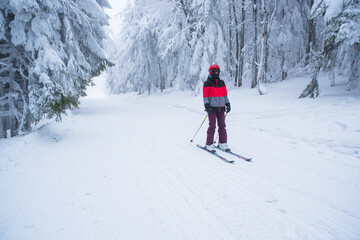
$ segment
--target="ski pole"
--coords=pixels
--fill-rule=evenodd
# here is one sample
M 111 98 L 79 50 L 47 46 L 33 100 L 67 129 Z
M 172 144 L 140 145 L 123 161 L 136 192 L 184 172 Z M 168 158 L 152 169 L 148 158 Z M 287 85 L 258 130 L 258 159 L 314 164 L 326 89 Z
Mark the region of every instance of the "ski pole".
M 218 132 L 215 140 L 214 143 L 216 143 L 219 136 L 219 134 Z M 228 113 L 226 111 L 225 115 L 225 119 Z
M 203 124 L 208 116 L 208 114 L 207 114 L 200 126 L 199 128 L 192 139 L 191 138 L 190 142 L 193 142 L 193 140 L 196 136 Z

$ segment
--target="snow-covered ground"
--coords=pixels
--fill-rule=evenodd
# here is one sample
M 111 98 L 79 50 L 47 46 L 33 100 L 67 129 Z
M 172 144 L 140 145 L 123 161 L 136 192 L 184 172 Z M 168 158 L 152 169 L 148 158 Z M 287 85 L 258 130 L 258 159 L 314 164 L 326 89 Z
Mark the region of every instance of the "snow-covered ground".
M 203 126 L 193 143 L 189 143 L 205 116 L 201 96 L 195 96 L 190 92 L 163 93 L 149 96 L 132 94 L 109 96 L 90 89 L 88 97 L 82 99 L 81 109 L 65 117 L 61 123 L 50 122 L 29 135 L 0 140 L 0 240 L 120 240 L 147 239 L 216 240 L 220 239 L 269 240 L 287 239 L 340 240 L 360 240 L 360 91 L 344 92 L 345 86 L 330 87 L 321 82 L 321 96 L 316 99 L 297 99 L 309 79 L 295 79 L 267 86 L 269 94 L 260 97 L 256 90 L 245 87 L 228 91 L 232 109 L 227 118 L 227 125 L 229 145 L 235 152 L 253 158 L 253 162 L 242 161 L 224 153 L 222 155 L 235 160 L 234 164 L 227 164 L 196 147 L 196 143 L 204 144 L 207 124 Z M 98 84 L 103 86 L 100 78 Z

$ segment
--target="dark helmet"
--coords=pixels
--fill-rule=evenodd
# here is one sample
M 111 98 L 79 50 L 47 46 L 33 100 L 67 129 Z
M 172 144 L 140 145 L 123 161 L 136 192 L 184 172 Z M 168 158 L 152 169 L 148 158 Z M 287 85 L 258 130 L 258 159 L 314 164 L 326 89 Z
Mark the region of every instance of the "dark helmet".
M 220 74 L 220 67 L 216 64 L 214 64 L 210 66 L 209 71 L 209 73 L 212 77 L 213 75 L 213 70 L 217 69 L 219 72 Z

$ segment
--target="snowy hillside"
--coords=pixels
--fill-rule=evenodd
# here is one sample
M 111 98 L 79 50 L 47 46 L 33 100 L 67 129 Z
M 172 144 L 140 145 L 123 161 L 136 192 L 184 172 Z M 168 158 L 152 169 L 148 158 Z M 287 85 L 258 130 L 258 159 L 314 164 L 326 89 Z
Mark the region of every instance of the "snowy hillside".
M 360 240 L 360 90 L 343 93 L 346 84 L 331 88 L 320 82 L 321 96 L 316 99 L 297 99 L 310 79 L 296 79 L 269 85 L 267 95 L 259 96 L 256 90 L 246 88 L 230 89 L 229 93 L 232 109 L 227 118 L 228 144 L 234 152 L 253 158 L 253 162 L 243 161 L 225 153 L 220 154 L 234 160 L 235 164 L 228 164 L 196 147 L 196 143 L 204 144 L 207 124 L 202 127 L 194 142 L 189 143 L 205 116 L 201 95 L 194 97 L 192 92 L 167 92 L 150 96 L 131 94 L 116 96 L 108 96 L 91 89 L 88 97 L 83 99 L 80 109 L 67 116 L 61 123 L 51 122 L 29 135 L 0 140 L 0 240 L 112 240 L 157 239 L 206 240 L 233 239 L 256 240 L 296 239 L 327 240 Z M 104 80 L 98 79 L 99 87 Z

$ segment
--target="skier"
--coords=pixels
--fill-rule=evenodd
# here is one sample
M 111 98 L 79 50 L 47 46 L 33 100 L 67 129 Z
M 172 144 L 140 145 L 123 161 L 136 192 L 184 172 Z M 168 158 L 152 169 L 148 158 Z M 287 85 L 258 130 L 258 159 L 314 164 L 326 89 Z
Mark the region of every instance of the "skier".
M 218 147 L 222 150 L 227 151 L 231 151 L 227 144 L 227 136 L 225 120 L 225 116 L 224 112 L 228 113 L 231 109 L 229 100 L 227 94 L 227 90 L 224 81 L 219 78 L 220 73 L 220 69 L 218 65 L 214 64 L 209 67 L 209 75 L 203 86 L 203 95 L 205 110 L 208 114 L 209 122 L 209 127 L 207 131 L 206 150 L 213 152 L 216 152 L 213 145 L 214 141 L 214 135 L 216 127 L 216 119 L 218 123 L 219 143 Z

